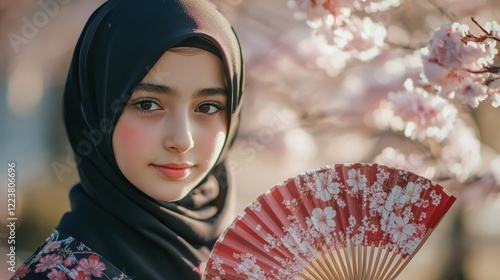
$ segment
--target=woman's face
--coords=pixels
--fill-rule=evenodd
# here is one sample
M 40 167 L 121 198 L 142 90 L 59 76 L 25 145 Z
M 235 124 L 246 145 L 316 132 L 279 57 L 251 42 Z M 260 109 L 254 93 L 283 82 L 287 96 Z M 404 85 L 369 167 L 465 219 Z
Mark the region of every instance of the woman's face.
M 113 136 L 113 149 L 118 166 L 126 178 L 139 189 L 151 197 L 163 201 L 176 201 L 188 194 L 208 173 L 216 162 L 225 142 L 228 126 L 226 109 L 227 105 L 227 90 L 222 62 L 218 57 L 207 51 L 189 48 L 167 51 L 157 62 L 134 91 L 116 125 Z

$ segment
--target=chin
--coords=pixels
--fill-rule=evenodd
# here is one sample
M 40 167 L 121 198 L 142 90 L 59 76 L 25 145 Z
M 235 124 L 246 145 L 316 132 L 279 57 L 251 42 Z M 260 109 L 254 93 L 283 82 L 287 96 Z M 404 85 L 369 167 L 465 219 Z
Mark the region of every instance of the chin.
M 177 184 L 172 184 L 169 182 L 161 184 L 156 188 L 150 192 L 146 192 L 147 195 L 159 201 L 169 202 L 173 202 L 178 201 L 182 199 L 188 195 L 198 184 L 187 183 L 189 182 L 184 183 L 182 187 Z M 170 188 L 170 190 L 175 188 L 178 190 L 175 192 L 163 192 L 159 191 L 158 192 L 159 188 Z
M 171 194 L 163 196 L 159 196 L 157 199 L 162 201 L 169 202 L 173 202 L 178 201 L 182 199 L 187 196 L 192 189 L 190 189 L 181 193 L 175 194 Z
M 166 200 L 163 201 L 170 202 L 174 202 L 179 201 L 181 200 L 189 194 L 189 192 L 187 193 L 174 198 L 170 197 L 170 199 Z

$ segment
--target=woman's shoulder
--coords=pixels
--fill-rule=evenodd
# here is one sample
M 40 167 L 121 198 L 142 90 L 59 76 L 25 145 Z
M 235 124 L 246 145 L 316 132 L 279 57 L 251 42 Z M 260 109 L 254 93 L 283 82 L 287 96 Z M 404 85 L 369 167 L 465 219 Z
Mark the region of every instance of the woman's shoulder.
M 51 234 L 44 242 L 16 271 L 10 280 L 25 279 L 83 279 L 87 280 L 94 279 L 113 279 L 120 280 L 131 279 L 123 272 L 107 260 L 78 240 L 58 230 L 54 229 Z

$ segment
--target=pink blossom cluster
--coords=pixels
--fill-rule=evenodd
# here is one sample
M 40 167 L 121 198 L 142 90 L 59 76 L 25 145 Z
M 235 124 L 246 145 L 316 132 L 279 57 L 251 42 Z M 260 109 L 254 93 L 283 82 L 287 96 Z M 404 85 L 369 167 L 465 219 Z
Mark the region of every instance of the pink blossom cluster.
M 439 95 L 447 99 L 457 99 L 460 103 L 469 105 L 474 108 L 478 106 L 480 102 L 490 98 L 494 107 L 500 106 L 500 91 L 490 86 L 493 81 L 491 74 L 497 74 L 498 72 L 493 64 L 493 60 L 497 52 L 495 40 L 490 40 L 485 37 L 477 37 L 472 35 L 469 30 L 469 26 L 463 24 L 446 22 L 442 24 L 440 28 L 434 31 L 431 36 L 428 47 L 424 52 L 422 56 L 423 62 L 423 73 L 427 79 L 428 83 L 433 86 Z M 498 36 L 500 27 L 496 22 L 486 23 L 484 31 L 488 33 L 488 36 Z
M 327 14 L 331 14 L 335 17 L 341 17 L 349 13 L 353 10 L 357 11 L 372 12 L 378 12 L 387 10 L 401 5 L 402 0 L 288 0 L 289 7 L 294 8 L 305 14 L 308 19 L 316 19 Z
M 311 36 L 300 41 L 298 45 L 298 51 L 300 55 L 304 57 L 306 61 L 312 61 L 314 65 L 326 73 L 328 76 L 333 77 L 337 76 L 343 71 L 344 71 L 351 56 L 342 51 L 338 47 L 328 43 L 325 37 L 315 36 Z
M 405 170 L 410 170 L 415 173 L 421 176 L 428 178 L 434 178 L 436 172 L 436 168 L 426 162 L 423 154 L 415 151 L 408 154 L 408 155 L 401 151 L 400 149 L 392 147 L 385 147 L 374 159 L 375 163 L 391 166 Z
M 413 147 L 406 147 L 406 142 L 387 148 L 376 157 L 375 161 L 408 168 L 430 178 L 451 178 L 461 183 L 477 179 L 487 159 L 481 157 L 483 150 L 482 142 L 475 133 L 475 120 L 469 117 L 469 110 L 485 102 L 500 108 L 500 68 L 497 42 L 500 42 L 500 24 L 495 21 L 480 24 L 472 17 L 473 26 L 455 22 L 446 22 L 430 34 L 427 48 L 416 47 L 419 33 L 395 24 L 383 24 L 374 20 L 376 12 L 386 11 L 402 4 L 400 0 L 288 0 L 289 7 L 295 10 L 297 18 L 305 20 L 315 35 L 301 41 L 298 49 L 332 78 L 343 78 L 344 88 L 335 92 L 351 96 L 357 94 L 364 105 L 373 103 L 366 115 L 374 117 L 365 119 L 364 124 L 371 125 L 378 131 L 403 133 Z M 400 52 L 412 50 L 415 59 L 399 58 L 399 65 L 388 61 L 387 56 L 395 45 Z M 380 63 L 379 69 L 390 69 L 391 71 L 368 71 Z M 435 9 L 443 16 L 449 9 Z M 376 93 L 383 95 L 382 99 L 374 99 Z M 353 59 L 364 61 L 362 67 L 357 63 Z M 386 41 L 390 25 L 390 42 Z M 368 73 L 351 79 L 357 73 Z M 404 38 L 400 41 L 393 39 L 399 36 Z M 375 83 L 379 88 L 369 86 Z M 468 3 L 471 7 L 479 4 Z M 384 15 L 386 19 L 393 15 Z M 407 48 L 399 48 L 402 44 Z M 331 114 L 341 114 L 337 111 Z
M 350 53 L 357 58 L 364 61 L 371 59 L 380 53 L 380 51 L 384 44 L 387 33 L 386 27 L 381 24 L 372 21 L 371 17 L 365 17 L 362 19 L 353 16 L 347 21 L 345 26 L 337 28 L 332 32 L 327 29 L 320 29 L 319 32 L 323 32 L 324 37 L 332 37 L 330 41 L 344 51 Z
M 356 0 L 358 1 L 353 1 L 354 5 L 357 9 L 366 11 L 367 12 L 379 12 L 388 10 L 392 8 L 400 6 L 402 2 L 402 0 L 367 0 L 369 1 L 363 0 Z
M 389 100 L 393 105 L 394 115 L 400 118 L 405 124 L 404 135 L 413 139 L 423 140 L 428 137 L 441 141 L 447 137 L 454 124 L 458 112 L 455 106 L 446 100 L 435 95 L 430 94 L 422 88 L 414 87 L 411 80 L 405 81 L 405 89 L 397 92 L 390 92 L 388 95 Z
M 442 168 L 449 173 L 460 182 L 464 182 L 478 171 L 482 161 L 481 152 L 481 143 L 477 138 L 475 133 L 472 129 L 468 127 L 462 122 L 457 122 L 454 128 L 451 132 L 449 136 L 443 144 L 441 155 L 441 160 Z
M 325 16 L 331 15 L 335 18 L 337 23 L 341 23 L 343 19 L 344 19 L 350 15 L 350 10 L 354 9 L 353 1 L 339 0 L 288 0 L 288 6 L 293 9 L 297 10 L 296 16 L 300 18 L 305 18 L 310 21 L 321 21 Z
M 289 7 L 297 11 L 296 17 L 306 19 L 308 24 L 313 28 L 317 30 L 316 35 L 321 36 L 326 38 L 328 43 L 337 47 L 341 50 L 348 53 L 361 60 L 368 60 L 379 54 L 385 40 L 387 33 L 385 26 L 375 22 L 369 17 L 360 18 L 352 14 L 353 11 L 362 11 L 369 12 L 382 11 L 400 4 L 400 0 L 373 0 L 369 1 L 325 0 L 288 0 Z

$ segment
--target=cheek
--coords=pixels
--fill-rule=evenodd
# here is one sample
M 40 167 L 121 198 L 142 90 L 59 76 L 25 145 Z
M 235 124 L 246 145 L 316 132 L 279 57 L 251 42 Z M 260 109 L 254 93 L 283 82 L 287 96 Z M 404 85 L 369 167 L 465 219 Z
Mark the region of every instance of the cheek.
M 226 136 L 226 133 L 221 131 L 219 132 L 218 132 L 215 138 L 215 144 L 217 152 L 220 152 L 222 149 L 223 148 Z
M 225 140 L 226 136 L 226 133 L 220 131 L 212 134 L 210 139 L 213 139 L 210 141 L 206 141 L 206 137 L 202 145 L 203 145 L 204 149 L 207 154 L 209 154 L 210 161 L 215 161 L 218 157 L 224 145 Z
M 115 129 L 113 136 L 113 147 L 115 151 L 115 155 L 117 158 L 128 158 L 136 156 L 136 152 L 144 151 L 144 147 L 148 147 L 147 142 L 149 138 L 148 131 L 145 127 L 146 126 L 135 123 L 125 121 L 121 122 L 119 121 Z

